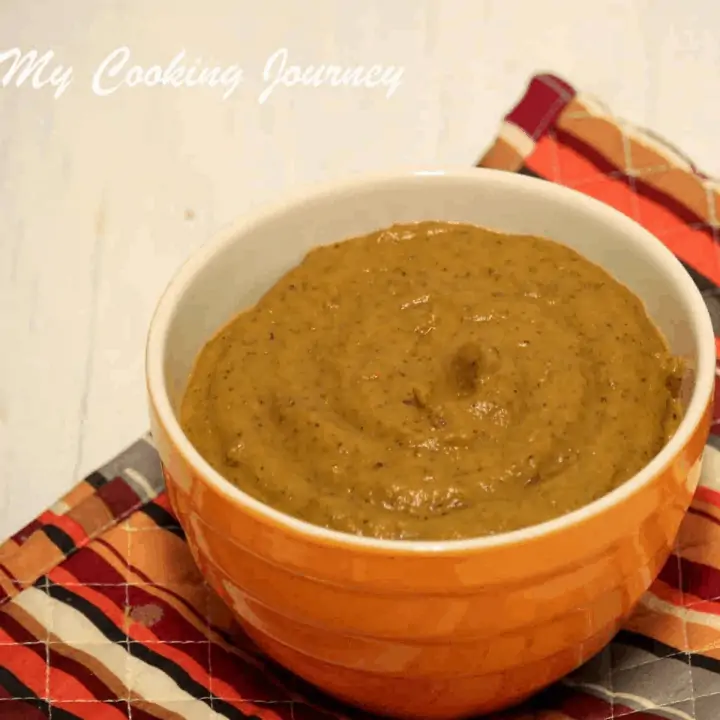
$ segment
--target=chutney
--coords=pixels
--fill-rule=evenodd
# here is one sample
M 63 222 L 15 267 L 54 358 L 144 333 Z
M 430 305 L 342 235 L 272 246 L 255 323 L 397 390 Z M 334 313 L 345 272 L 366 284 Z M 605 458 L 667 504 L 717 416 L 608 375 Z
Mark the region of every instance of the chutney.
M 461 223 L 425 222 L 393 226 L 364 236 L 314 248 L 254 305 L 234 318 L 200 351 L 181 405 L 181 427 L 197 450 L 224 478 L 263 503 L 314 524 L 347 533 L 387 539 L 436 540 L 486 536 L 535 525 L 589 504 L 635 475 L 661 450 L 681 420 L 677 396 L 682 363 L 673 357 L 638 297 L 602 269 L 566 246 L 540 237 L 507 235 Z

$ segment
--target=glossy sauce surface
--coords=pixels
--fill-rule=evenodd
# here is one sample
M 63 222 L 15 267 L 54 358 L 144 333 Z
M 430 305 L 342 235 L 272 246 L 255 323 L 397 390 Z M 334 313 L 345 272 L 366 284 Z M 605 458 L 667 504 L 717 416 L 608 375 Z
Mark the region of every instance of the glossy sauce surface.
M 429 222 L 404 225 L 312 250 L 300 264 L 278 281 L 254 307 L 238 316 L 205 346 L 196 362 L 181 408 L 181 423 L 189 439 L 216 470 L 252 496 L 280 510 L 319 525 L 355 534 L 398 539 L 445 539 L 482 536 L 530 526 L 576 509 L 603 495 L 634 475 L 660 450 L 679 423 L 680 409 L 676 396 L 681 371 L 637 297 L 599 268 L 565 246 L 537 237 L 502 235 L 469 225 Z

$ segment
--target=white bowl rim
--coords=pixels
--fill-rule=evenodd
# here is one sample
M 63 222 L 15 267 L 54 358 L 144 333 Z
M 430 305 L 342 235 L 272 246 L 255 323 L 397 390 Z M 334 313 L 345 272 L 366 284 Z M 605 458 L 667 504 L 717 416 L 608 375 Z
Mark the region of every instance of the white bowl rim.
M 150 324 L 146 352 L 146 376 L 149 395 L 159 418 L 172 442 L 195 472 L 230 500 L 285 529 L 320 544 L 334 547 L 395 554 L 462 554 L 526 542 L 582 523 L 627 499 L 663 470 L 687 442 L 701 421 L 712 392 L 715 378 L 716 352 L 712 325 L 707 307 L 697 286 L 678 260 L 664 244 L 638 223 L 607 204 L 569 188 L 541 179 L 499 170 L 463 167 L 459 168 L 408 168 L 385 173 L 351 175 L 343 180 L 310 184 L 276 202 L 246 214 L 219 232 L 214 238 L 195 251 L 176 273 L 161 296 Z M 183 432 L 173 410 L 164 378 L 165 344 L 177 303 L 196 275 L 212 257 L 253 227 L 297 205 L 313 199 L 347 194 L 373 185 L 407 181 L 424 175 L 472 182 L 511 185 L 573 205 L 593 216 L 601 216 L 619 232 L 640 238 L 647 252 L 658 262 L 687 298 L 692 310 L 690 320 L 699 349 L 695 387 L 686 412 L 675 434 L 660 452 L 638 473 L 606 495 L 574 511 L 540 524 L 501 534 L 456 540 L 392 540 L 353 535 L 317 526 L 279 511 L 250 496 L 225 479 L 194 448 Z

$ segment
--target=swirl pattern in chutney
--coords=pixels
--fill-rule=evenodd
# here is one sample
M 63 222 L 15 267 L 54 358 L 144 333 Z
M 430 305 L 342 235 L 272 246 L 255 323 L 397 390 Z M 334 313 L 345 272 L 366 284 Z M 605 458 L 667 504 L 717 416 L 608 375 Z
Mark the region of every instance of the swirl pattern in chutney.
M 427 222 L 402 225 L 313 250 L 248 310 L 239 315 L 206 345 L 195 364 L 181 408 L 182 428 L 203 457 L 228 480 L 262 502 L 314 524 L 354 534 L 395 539 L 456 539 L 506 532 L 546 521 L 594 501 L 634 475 L 658 453 L 679 424 L 681 409 L 677 391 L 681 369 L 637 297 L 601 269 L 567 247 L 539 237 L 503 235 L 465 224 Z

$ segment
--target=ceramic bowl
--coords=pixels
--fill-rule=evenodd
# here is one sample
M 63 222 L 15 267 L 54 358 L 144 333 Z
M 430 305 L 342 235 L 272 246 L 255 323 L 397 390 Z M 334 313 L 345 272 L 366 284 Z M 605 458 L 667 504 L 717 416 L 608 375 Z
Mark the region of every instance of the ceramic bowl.
M 147 370 L 153 436 L 163 462 L 169 495 L 194 557 L 206 579 L 232 609 L 250 637 L 277 662 L 336 697 L 378 713 L 409 718 L 451 718 L 495 710 L 516 703 L 569 672 L 600 650 L 611 638 L 664 564 L 699 478 L 701 456 L 708 432 L 714 376 L 714 338 L 706 307 L 693 282 L 671 253 L 641 226 L 607 206 L 571 190 L 544 181 L 497 171 L 477 170 L 416 172 L 360 178 L 309 190 L 276 206 L 245 216 L 196 253 L 178 273 L 160 301 L 149 332 Z M 558 519 L 523 530 L 487 538 L 441 542 L 387 541 L 356 537 L 310 525 L 263 505 L 226 481 L 199 456 L 181 430 L 176 413 L 193 361 L 203 344 L 234 315 L 251 304 L 311 248 L 394 224 L 428 219 L 469 222 L 501 231 L 541 235 L 566 244 L 600 265 L 640 296 L 675 353 L 684 357 L 690 370 L 682 391 L 687 410 L 678 431 L 661 453 L 633 478 L 600 500 Z

